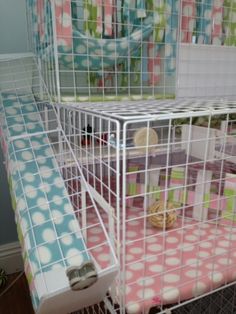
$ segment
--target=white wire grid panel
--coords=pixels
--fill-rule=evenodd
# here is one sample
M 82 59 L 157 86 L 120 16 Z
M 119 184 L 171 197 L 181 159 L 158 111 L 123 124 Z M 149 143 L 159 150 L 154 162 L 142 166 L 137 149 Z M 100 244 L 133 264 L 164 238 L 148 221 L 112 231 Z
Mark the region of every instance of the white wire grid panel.
M 79 108 L 92 114 L 104 116 L 121 121 L 138 120 L 136 119 L 145 120 L 150 120 L 154 119 L 159 120 L 173 119 L 204 116 L 228 113 L 235 113 L 236 102 L 233 100 L 228 101 L 226 100 L 217 100 L 213 99 L 206 100 L 202 98 L 197 99 L 193 98 L 183 98 L 185 99 L 167 100 L 161 100 L 157 101 L 153 100 L 142 101 L 138 100 L 134 101 L 119 102 L 115 101 L 91 103 L 93 102 L 84 102 L 80 104 L 72 103 L 67 103 L 74 108 Z
M 107 1 L 73 0 L 59 1 L 27 0 L 27 11 L 29 35 L 33 50 L 38 57 L 46 83 L 51 94 L 63 101 L 88 101 L 154 99 L 180 97 L 223 97 L 235 95 L 235 47 L 228 46 L 235 46 L 235 5 L 233 0 L 216 0 L 198 1 L 192 0 L 142 1 L 125 0 Z
M 34 307 L 37 313 L 63 313 L 85 307 L 102 300 L 110 286 L 117 272 L 117 261 L 104 225 L 80 167 L 71 148 L 70 143 L 62 128 L 55 108 L 51 103 L 40 77 L 35 61 L 31 58 L 0 61 L 0 96 L 1 142 L 5 158 L 10 188 L 24 264 Z M 66 271 L 71 266 L 80 267 L 86 262 L 90 262 L 94 265 L 98 279 L 96 283 L 85 291 L 72 291 Z M 95 225 L 103 240 L 97 244 L 87 239 L 92 237 Z M 98 258 L 94 255 L 95 251 L 100 251 L 103 246 L 107 253 L 105 264 L 103 255 Z M 93 216 L 93 223 L 87 220 L 87 215 Z M 67 159 L 72 160 L 73 164 L 66 164 Z
M 120 264 L 120 270 L 116 285 L 111 294 L 113 302 L 119 305 L 120 312 L 137 313 L 145 313 L 154 307 L 154 312 L 165 312 L 166 308 L 173 309 L 235 281 L 236 244 L 235 203 L 236 196 L 235 183 L 236 178 L 235 153 L 235 103 L 223 101 L 172 100 L 155 102 L 127 102 L 126 106 L 113 102 L 93 104 L 89 103 L 60 106 L 60 114 L 63 128 L 67 134 L 71 133 L 72 147 L 82 164 L 83 172 L 97 202 L 104 207 L 104 203 L 114 213 L 110 220 L 104 219 L 105 224 L 115 234 L 112 239 Z M 141 142 L 137 141 L 137 135 L 144 129 L 146 133 Z M 163 212 L 157 213 L 149 211 L 153 204 Z M 158 135 L 155 143 L 151 139 L 151 129 Z M 100 241 L 99 233 L 94 227 L 95 241 Z
M 235 280 L 234 266 L 235 260 L 235 151 L 235 104 L 231 102 L 216 102 L 192 101 L 191 111 L 187 111 L 190 102 L 182 103 L 178 101 L 160 102 L 159 114 L 155 112 L 153 102 L 146 103 L 148 114 L 142 112 L 141 104 L 137 105 L 136 114 L 140 113 L 139 118 L 132 119 L 134 112 L 133 103 L 126 107 L 126 111 L 117 113 L 115 104 L 106 104 L 102 107 L 84 109 L 79 106 L 60 106 L 59 115 L 62 129 L 56 129 L 55 124 L 57 120 L 52 106 L 48 104 L 46 112 L 41 110 L 46 106 L 38 100 L 40 116 L 48 137 L 57 157 L 57 164 L 69 188 L 67 192 L 77 212 L 81 212 L 73 195 L 80 198 L 80 184 L 82 173 L 76 172 L 74 154 L 79 158 L 88 189 L 99 206 L 100 215 L 109 233 L 111 242 L 115 250 L 120 263 L 120 270 L 116 283 L 110 291 L 114 303 L 119 304 L 121 312 L 144 312 L 153 307 L 161 311 L 168 307 L 178 306 L 186 300 L 193 299 L 227 285 Z M 22 81 L 22 68 L 12 61 L 7 63 L 8 70 L 13 69 L 13 80 L 6 72 L 6 62 L 3 66 L 3 85 L 13 81 L 14 94 L 7 101 L 14 102 L 19 90 L 24 90 L 27 94 L 18 96 L 22 109 L 27 107 L 23 100 L 36 104 L 30 97 L 38 97 L 43 94 L 41 85 L 36 83 L 39 76 L 35 75 L 33 80 Z M 110 260 L 109 254 L 96 219 L 96 213 L 91 212 L 80 220 L 89 253 L 95 248 L 93 257 L 105 269 Z M 170 214 L 177 214 L 177 219 L 172 227 L 165 229 L 165 224 L 160 228 L 152 227 L 149 218 L 156 215 L 148 212 L 149 206 L 155 202 L 174 203 L 174 208 L 165 209 L 162 219 Z M 149 131 L 144 138 L 144 144 L 134 146 L 134 137 L 141 128 L 152 128 L 158 135 L 158 142 L 149 145 Z M 36 124 L 29 121 L 24 126 L 28 131 L 18 136 L 27 140 L 39 134 L 28 134 Z M 7 130 L 7 134 L 12 131 L 22 133 L 22 124 L 18 121 L 18 127 Z M 33 62 L 26 59 L 24 68 L 34 68 Z M 34 81 L 34 94 L 29 86 Z M 88 199 L 85 208 L 91 210 Z M 20 140 L 14 135 L 11 140 Z M 5 92 L 11 92 L 5 86 Z M 53 158 L 51 152 L 48 157 Z M 45 156 L 38 157 L 43 160 Z M 178 107 L 175 111 L 174 104 Z
M 72 99 L 78 101 L 82 101 L 86 98 L 94 101 L 113 99 L 158 98 L 173 97 L 175 90 L 176 56 L 177 52 L 177 42 L 179 19 L 178 14 L 180 2 L 175 0 L 159 1 L 118 1 L 96 2 L 79 0 L 75 1 L 51 1 L 27 0 L 28 26 L 34 52 L 40 57 L 46 81 L 55 74 L 55 79 L 49 79 L 55 83 L 55 88 L 60 95 L 62 100 Z

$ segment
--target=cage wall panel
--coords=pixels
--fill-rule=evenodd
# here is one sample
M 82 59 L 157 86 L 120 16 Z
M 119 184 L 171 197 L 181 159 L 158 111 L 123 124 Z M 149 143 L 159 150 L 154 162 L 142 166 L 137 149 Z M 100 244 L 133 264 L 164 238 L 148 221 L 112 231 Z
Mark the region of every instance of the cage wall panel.
M 145 111 L 143 102 L 128 102 L 123 106 L 117 102 L 101 103 L 96 107 L 91 103 L 60 106 L 62 113 L 79 117 L 77 133 L 83 135 L 80 143 L 76 142 L 75 149 L 97 202 L 105 205 L 112 214 L 109 219 L 103 215 L 105 224 L 110 235 L 120 263 L 120 270 L 115 287 L 111 287 L 113 304 L 118 304 L 120 311 L 131 313 L 145 313 L 150 310 L 165 313 L 166 309 L 173 309 L 209 293 L 213 292 L 220 287 L 232 284 L 235 280 L 234 266 L 235 254 L 235 200 L 236 192 L 234 186 L 236 172 L 234 152 L 235 134 L 235 102 L 193 100 L 167 100 L 158 103 L 158 112 L 155 103 L 145 102 Z M 96 226 L 92 232 L 93 236 L 88 241 L 102 241 Z M 108 127 L 101 129 L 101 124 Z

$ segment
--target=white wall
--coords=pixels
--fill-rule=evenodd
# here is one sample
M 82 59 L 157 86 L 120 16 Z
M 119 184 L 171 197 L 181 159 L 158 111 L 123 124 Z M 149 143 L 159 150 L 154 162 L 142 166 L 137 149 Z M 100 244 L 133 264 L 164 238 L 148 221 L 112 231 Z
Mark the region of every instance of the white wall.
M 232 97 L 235 98 L 236 92 L 236 58 L 235 47 L 223 46 L 203 45 L 181 44 L 179 51 L 179 59 L 177 95 L 179 97 L 194 97 L 223 98 L 223 97 L 228 98 Z
M 26 13 L 26 9 L 25 0 L 0 0 L 0 53 L 10 53 L 25 52 L 28 50 L 27 41 L 27 30 Z

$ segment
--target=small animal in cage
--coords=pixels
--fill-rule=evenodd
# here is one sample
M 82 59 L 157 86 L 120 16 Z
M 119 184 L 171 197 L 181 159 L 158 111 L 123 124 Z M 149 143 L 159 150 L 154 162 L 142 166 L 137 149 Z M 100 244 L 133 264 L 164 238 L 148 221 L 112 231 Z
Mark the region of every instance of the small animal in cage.
M 163 201 L 157 201 L 148 208 L 148 214 L 150 214 L 149 218 L 148 219 L 149 221 L 154 227 L 167 229 L 172 227 L 173 226 L 177 219 L 177 214 L 173 203 L 168 201 L 166 203 Z

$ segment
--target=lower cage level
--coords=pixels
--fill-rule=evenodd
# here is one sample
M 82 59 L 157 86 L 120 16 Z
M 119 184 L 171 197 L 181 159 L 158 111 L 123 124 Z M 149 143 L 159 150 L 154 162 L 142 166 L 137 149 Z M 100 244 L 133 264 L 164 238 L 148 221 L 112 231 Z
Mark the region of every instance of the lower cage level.
M 190 299 L 211 291 L 221 286 L 236 280 L 236 228 L 224 225 L 224 220 L 217 224 L 205 223 L 203 224 L 196 221 L 186 219 L 185 224 L 185 228 L 181 227 L 182 221 L 181 217 L 178 218 L 173 230 L 169 230 L 165 236 L 161 231 L 157 235 L 157 229 L 148 224 L 146 230 L 147 237 L 143 239 L 144 229 L 141 220 L 131 220 L 137 216 L 138 212 L 138 208 L 127 208 L 127 219 L 131 219 L 126 225 L 126 262 L 125 277 L 126 281 L 125 288 L 125 305 L 127 313 L 147 313 L 151 308 L 173 304 Z M 88 232 L 88 242 L 93 245 L 103 242 L 101 235 L 100 229 L 95 227 Z M 106 266 L 109 256 L 104 247 L 95 250 L 98 260 Z M 96 224 L 96 219 L 93 214 L 87 214 L 91 224 Z M 165 249 L 163 246 L 163 238 L 166 237 L 165 244 Z M 147 249 L 144 255 L 144 247 Z
M 233 284 L 225 288 L 222 288 L 213 293 L 200 298 L 194 301 L 184 304 L 179 307 L 172 310 L 171 309 L 171 314 L 214 314 L 232 314 L 236 313 L 236 301 L 235 303 L 236 295 L 236 285 Z M 90 313 L 102 314 L 119 313 L 119 307 L 115 305 L 111 304 L 109 299 L 105 299 L 105 304 L 102 302 L 93 306 L 84 309 L 71 314 L 92 314 Z M 157 307 L 152 307 L 149 312 L 149 314 L 161 313 L 161 310 Z M 164 312 L 170 313 L 169 306 L 167 306 Z M 112 310 L 108 310 L 111 308 L 112 306 Z
M 122 255 L 120 261 L 124 260 L 124 266 L 121 270 L 121 276 L 124 275 L 125 283 L 117 288 L 116 295 L 113 299 L 114 303 L 121 298 L 124 303 L 120 304 L 122 311 L 130 314 L 143 313 L 158 313 L 167 308 L 177 307 L 186 302 L 195 302 L 191 300 L 213 292 L 236 281 L 236 223 L 234 215 L 225 215 L 226 204 L 230 201 L 232 197 L 226 197 L 225 190 L 227 186 L 227 177 L 222 185 L 219 194 L 215 194 L 219 189 L 217 182 L 220 168 L 224 167 L 224 172 L 235 176 L 235 167 L 233 163 L 225 162 L 224 164 L 215 162 L 214 164 L 206 163 L 205 168 L 214 172 L 215 177 L 209 199 L 205 204 L 209 213 L 205 221 L 194 219 L 191 215 L 196 204 L 194 198 L 195 189 L 188 191 L 189 203 L 179 207 L 177 220 L 171 228 L 164 230 L 160 228 L 153 227 L 150 223 L 143 205 L 144 199 L 138 189 L 132 197 L 126 194 L 126 205 L 125 212 L 121 213 L 120 220 L 123 224 L 120 228 L 120 233 L 124 234 L 121 247 Z M 87 215 L 88 225 L 95 226 L 88 231 L 87 237 L 89 246 L 95 246 L 103 242 L 103 239 L 100 228 L 96 227 L 97 222 L 95 216 L 88 211 Z M 105 268 L 109 260 L 109 256 L 105 246 L 95 249 L 96 258 Z M 201 169 L 201 164 L 197 162 L 188 169 L 194 180 Z M 101 186 L 99 181 L 95 184 L 91 175 L 91 184 L 99 193 Z M 106 226 L 109 224 L 107 214 L 101 209 L 101 215 Z M 110 182 L 110 190 L 115 192 L 116 182 L 114 177 Z M 103 188 L 103 198 L 108 199 L 110 191 Z M 102 185 L 108 187 L 108 178 L 103 177 Z M 159 187 L 162 191 L 164 178 L 161 178 Z M 115 209 L 115 198 L 111 203 Z M 128 185 L 126 193 L 129 194 Z M 162 197 L 160 192 L 158 197 Z M 137 181 L 133 184 L 138 185 Z
M 168 173 L 164 167 L 167 153 L 158 155 L 158 162 L 152 170 L 155 181 L 155 189 L 147 191 L 140 179 L 146 173 L 141 162 L 127 160 L 126 189 L 123 189 L 124 179 L 120 183 L 120 191 L 126 190 L 126 195 L 122 197 L 122 204 L 125 199 L 124 207 L 119 210 L 120 234 L 122 235 L 120 252 L 121 278 L 125 280 L 121 285 L 117 285 L 116 292 L 112 295 L 114 304 L 119 303 L 121 312 L 130 314 L 143 313 L 153 313 L 164 312 L 166 308 L 180 307 L 183 303 L 192 302 L 197 298 L 230 284 L 236 281 L 236 227 L 235 212 L 227 213 L 227 206 L 235 197 L 235 191 L 228 195 L 230 179 L 235 187 L 235 163 L 223 158 L 204 163 L 197 158 L 189 157 L 188 176 L 175 179 L 172 172 L 183 169 L 186 158 L 185 154 L 182 150 L 168 154 L 172 162 L 172 167 Z M 166 230 L 154 227 L 150 224 L 144 204 L 144 197 L 148 202 L 148 196 L 151 192 L 159 195 L 159 200 L 164 199 L 164 192 L 168 192 L 168 200 L 175 188 L 175 192 L 187 192 L 185 198 L 185 204 L 179 204 L 177 209 L 178 219 L 172 227 Z M 88 161 L 84 163 L 84 171 L 87 175 L 87 180 L 96 191 L 106 200 L 116 209 L 115 195 L 118 179 L 106 177 L 106 173 L 99 167 L 91 166 Z M 96 218 L 92 213 L 87 212 L 88 225 L 94 226 L 87 234 L 89 246 L 95 246 L 103 242 L 100 228 L 96 227 Z M 199 201 L 196 197 L 198 188 L 200 184 L 197 180 L 202 171 L 212 174 L 212 178 L 205 179 L 202 185 L 209 181 L 209 188 L 204 191 L 203 199 Z M 95 249 L 96 258 L 105 268 L 110 258 L 105 247 Z M 193 211 L 200 204 L 207 214 L 205 218 L 194 219 Z M 105 225 L 109 225 L 107 214 L 101 210 L 101 214 Z M 157 173 L 162 166 L 158 178 Z M 150 187 L 154 183 L 150 180 Z

